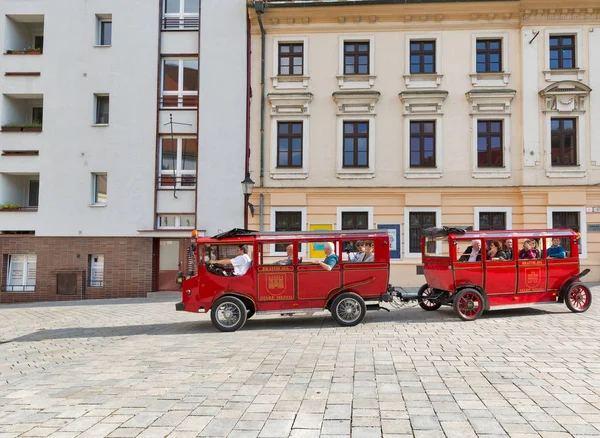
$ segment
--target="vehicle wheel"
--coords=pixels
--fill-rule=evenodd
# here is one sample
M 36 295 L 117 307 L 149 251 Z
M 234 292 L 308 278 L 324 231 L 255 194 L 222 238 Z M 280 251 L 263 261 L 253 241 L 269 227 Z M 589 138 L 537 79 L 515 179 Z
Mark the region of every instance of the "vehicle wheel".
M 440 308 L 442 304 L 437 301 L 428 300 L 427 297 L 433 294 L 434 290 L 428 284 L 424 284 L 419 290 L 417 296 L 418 301 L 419 305 L 423 310 L 428 311 L 434 311 Z
M 357 325 L 363 320 L 366 314 L 366 305 L 362 297 L 354 293 L 347 292 L 341 294 L 334 299 L 330 310 L 333 317 L 339 325 L 348 327 Z
M 474 289 L 466 288 L 457 293 L 454 299 L 453 306 L 455 311 L 460 318 L 466 321 L 472 321 L 478 318 L 483 313 L 484 307 L 484 299 L 480 292 Z
M 214 326 L 219 330 L 225 332 L 232 332 L 241 328 L 245 323 L 247 319 L 247 310 L 243 302 L 237 298 L 232 296 L 229 296 L 218 299 L 211 308 L 211 320 Z
M 255 312 L 254 308 L 249 308 L 247 312 L 247 319 L 250 319 L 253 315 L 254 317 Z
M 580 283 L 573 283 L 569 288 L 565 297 L 565 301 L 566 305 L 570 311 L 577 313 L 581 313 L 587 311 L 591 305 L 592 301 L 592 296 L 591 292 L 588 287 Z

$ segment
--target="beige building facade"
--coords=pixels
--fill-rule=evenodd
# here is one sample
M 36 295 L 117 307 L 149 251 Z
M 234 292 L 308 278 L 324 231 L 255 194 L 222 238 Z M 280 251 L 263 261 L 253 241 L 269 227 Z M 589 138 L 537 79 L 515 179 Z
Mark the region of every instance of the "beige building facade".
M 588 281 L 600 280 L 600 219 L 600 57 L 592 55 L 600 51 L 600 5 L 593 1 L 575 0 L 564 9 L 564 2 L 524 0 L 412 4 L 389 2 L 315 2 L 269 1 L 249 4 L 252 40 L 251 175 L 257 185 L 250 201 L 256 208 L 248 226 L 268 231 L 325 229 L 387 228 L 396 236 L 391 281 L 394 285 L 417 286 L 423 283 L 423 276 L 418 274 L 420 229 L 430 226 L 470 225 L 476 229 L 572 227 L 582 234 L 582 266 L 593 268 Z

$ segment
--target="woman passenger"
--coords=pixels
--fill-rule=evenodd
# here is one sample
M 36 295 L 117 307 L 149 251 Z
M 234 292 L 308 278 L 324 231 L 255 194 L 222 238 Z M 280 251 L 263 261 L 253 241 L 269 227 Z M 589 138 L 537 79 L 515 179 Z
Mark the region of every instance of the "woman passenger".
M 519 259 L 535 259 L 537 255 L 533 244 L 531 240 L 525 240 L 523 243 L 523 248 L 520 250 L 519 255 Z
M 374 242 L 370 240 L 364 242 L 364 248 L 365 248 L 363 257 L 362 262 L 374 262 Z
M 507 259 L 506 254 L 501 250 L 501 246 L 499 242 L 497 241 L 492 241 L 490 244 L 490 248 L 487 254 L 487 260 L 498 261 Z

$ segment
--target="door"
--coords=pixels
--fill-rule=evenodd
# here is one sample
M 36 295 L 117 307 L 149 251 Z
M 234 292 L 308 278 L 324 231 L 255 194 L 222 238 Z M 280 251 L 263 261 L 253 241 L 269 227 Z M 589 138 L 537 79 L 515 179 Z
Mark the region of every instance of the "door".
M 159 245 L 158 262 L 158 291 L 177 291 L 178 288 L 175 282 L 178 272 L 183 269 L 185 258 L 185 244 L 186 240 L 178 240 L 160 239 Z
M 39 180 L 30 180 L 29 185 L 29 192 L 28 207 L 38 207 L 39 199 Z

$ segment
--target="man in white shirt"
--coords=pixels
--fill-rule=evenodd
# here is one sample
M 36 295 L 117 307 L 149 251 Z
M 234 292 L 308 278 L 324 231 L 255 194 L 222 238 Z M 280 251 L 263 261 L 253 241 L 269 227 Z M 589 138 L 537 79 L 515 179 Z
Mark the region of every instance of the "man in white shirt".
M 238 249 L 238 255 L 234 258 L 230 259 L 226 259 L 216 260 L 210 263 L 229 264 L 233 265 L 234 269 L 234 276 L 241 276 L 245 274 L 248 270 L 251 264 L 251 258 L 247 255 L 248 249 L 246 245 L 240 245 Z
M 481 240 L 473 240 L 472 245 L 468 247 L 458 261 L 463 262 L 469 261 L 467 262 L 481 261 Z

